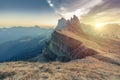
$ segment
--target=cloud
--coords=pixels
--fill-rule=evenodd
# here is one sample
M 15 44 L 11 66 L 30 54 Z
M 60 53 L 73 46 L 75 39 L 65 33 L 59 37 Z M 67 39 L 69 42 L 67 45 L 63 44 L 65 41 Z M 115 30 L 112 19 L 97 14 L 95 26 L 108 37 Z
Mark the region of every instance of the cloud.
M 70 18 L 74 15 L 79 16 L 83 15 L 89 12 L 90 10 L 90 9 L 99 4 L 103 1 L 101 0 L 47 0 L 50 6 L 54 9 L 56 13 L 66 18 Z
M 94 25 L 94 24 L 99 23 L 107 24 L 111 23 L 115 23 L 119 24 L 120 22 L 120 0 L 48 0 L 49 5 L 54 9 L 57 14 L 65 18 L 69 19 L 74 15 L 78 16 L 80 18 L 81 22 Z
M 97 5 L 92 8 L 91 9 L 87 14 L 82 16 L 82 18 L 83 22 L 87 22 L 91 24 L 99 23 L 108 24 L 114 23 L 119 24 L 120 24 L 120 14 L 119 16 L 120 12 L 120 0 L 103 0 L 103 2 L 101 4 Z
M 53 5 L 51 0 L 47 0 L 47 1 L 50 6 L 50 7 L 54 8 L 54 5 Z
M 102 12 L 106 12 L 112 10 L 112 11 L 115 10 L 115 12 L 118 12 L 120 10 L 120 0 L 104 0 L 102 4 L 97 5 L 91 9 L 89 13 L 91 15 L 97 14 Z M 116 9 L 118 9 L 116 10 Z M 119 10 L 117 11 L 117 10 Z

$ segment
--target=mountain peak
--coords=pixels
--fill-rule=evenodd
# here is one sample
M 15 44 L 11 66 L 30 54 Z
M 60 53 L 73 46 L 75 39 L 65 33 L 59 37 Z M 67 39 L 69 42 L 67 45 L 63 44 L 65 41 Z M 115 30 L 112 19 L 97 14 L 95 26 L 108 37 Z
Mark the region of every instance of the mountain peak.
M 79 23 L 79 20 L 77 16 L 75 14 L 72 19 L 71 17 L 71 20 L 78 21 Z
M 56 30 L 63 30 L 69 26 L 67 25 L 78 24 L 79 22 L 79 21 L 78 17 L 74 15 L 69 21 L 69 19 L 67 20 L 64 18 L 59 19 L 58 24 L 56 28 Z
M 55 30 L 70 31 L 68 32 L 77 33 L 81 33 L 82 31 L 80 24 L 80 22 L 77 16 L 74 15 L 70 20 L 66 20 L 65 18 L 61 18 L 58 22 L 58 24 Z
M 56 28 L 56 30 L 60 30 L 64 28 L 66 26 L 67 20 L 65 18 L 61 18 L 60 20 L 59 18 L 58 24 Z

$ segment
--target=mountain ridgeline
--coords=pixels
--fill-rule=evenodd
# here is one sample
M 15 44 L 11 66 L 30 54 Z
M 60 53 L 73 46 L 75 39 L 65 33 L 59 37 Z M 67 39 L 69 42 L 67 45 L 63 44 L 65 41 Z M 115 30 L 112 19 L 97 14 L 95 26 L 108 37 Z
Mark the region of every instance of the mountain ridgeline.
M 52 34 L 50 39 L 46 44 L 45 49 L 44 47 L 42 55 L 39 56 L 35 58 L 35 60 L 42 61 L 57 61 L 55 60 L 59 61 L 63 61 L 64 62 L 69 61 L 75 59 L 79 59 L 84 58 L 84 57 L 93 55 L 98 54 L 96 53 L 98 52 L 93 49 L 92 48 L 89 44 L 93 43 L 92 42 L 85 39 L 83 39 L 87 37 L 86 35 L 81 28 L 81 25 L 78 18 L 76 16 L 72 16 L 74 17 L 70 19 L 72 20 L 65 20 L 64 18 L 60 19 L 56 28 Z M 87 42 L 88 44 L 85 43 Z M 95 44 L 94 42 L 93 44 Z
M 114 29 L 118 29 L 119 25 L 109 26 L 110 30 L 110 32 L 106 30 L 109 28 L 107 27 L 106 26 L 104 30 L 107 31 L 108 32 L 96 34 L 96 32 L 90 32 L 93 30 L 91 26 L 80 23 L 79 19 L 75 16 L 74 16 L 69 20 L 65 20 L 67 19 L 62 18 L 58 21 L 58 25 L 57 26 L 54 30 L 52 29 L 45 29 L 37 27 L 30 28 L 18 27 L 8 28 L 4 29 L 0 29 L 0 53 L 0 62 L 11 61 L 27 60 L 34 61 L 46 62 L 53 61 L 60 61 L 64 62 L 76 59 L 81 59 L 89 56 L 102 60 L 106 59 L 107 56 L 108 62 L 112 62 L 116 64 L 120 64 L 117 60 L 119 56 L 120 49 L 119 42 L 120 44 L 119 38 L 112 38 L 108 39 L 108 37 L 105 37 L 105 38 L 100 34 L 104 34 L 111 35 L 107 33 L 113 32 L 111 31 L 115 30 L 112 28 L 115 26 L 117 27 Z M 116 59 L 110 59 L 113 57 L 110 57 L 111 55 L 115 57 Z M 116 31 L 119 32 L 119 31 L 120 30 Z M 118 33 L 117 33 L 118 35 L 120 34 Z M 115 32 L 114 35 L 116 34 Z
M 91 26 L 80 23 L 77 17 L 73 16 L 70 21 L 63 18 L 58 21 L 58 25 L 57 26 L 54 30 L 52 29 L 43 29 L 36 27 L 32 28 L 12 28 L 12 32 L 6 29 L 3 29 L 3 33 L 5 31 L 4 35 L 8 40 L 1 44 L 0 45 L 0 62 L 4 62 L 5 63 L 0 63 L 0 80 L 53 80 L 120 80 L 120 39 L 118 38 L 113 39 L 113 38 L 108 39 L 107 36 L 110 35 L 108 30 L 107 34 L 108 33 L 106 37 L 100 36 L 98 35 L 101 35 L 90 31 L 94 29 L 87 29 Z M 109 30 L 111 29 L 111 31 L 110 32 L 114 30 L 113 25 Z M 10 37 L 5 33 L 9 32 Z M 116 28 L 117 29 L 119 29 L 118 28 L 115 24 Z M 19 39 L 17 36 L 15 35 L 19 35 Z M 24 36 L 22 34 L 26 33 Z M 1 36 L 0 37 L 4 38 L 5 37 Z M 117 31 L 115 32 L 119 31 L 120 30 L 115 30 Z M 13 34 L 14 36 L 10 35 Z M 8 62 L 11 61 L 13 62 Z
M 97 34 L 97 36 L 94 36 L 93 34 L 89 34 L 86 32 L 85 32 L 83 28 L 85 25 L 82 24 L 76 16 L 72 16 L 74 17 L 69 20 L 66 20 L 63 18 L 58 21 L 58 24 L 56 28 L 52 34 L 50 39 L 46 42 L 45 48 L 43 50 L 41 55 L 40 55 L 33 59 L 39 61 L 48 61 L 46 62 L 53 61 L 60 61 L 64 62 L 72 60 L 85 58 L 88 57 L 92 57 L 105 62 L 114 64 L 119 65 L 120 65 L 120 48 L 120 43 L 119 38 L 104 38 L 103 36 L 99 36 L 100 34 Z M 110 25 L 104 28 L 106 29 L 103 30 L 109 30 L 111 31 L 107 31 L 107 33 L 111 33 L 109 34 L 107 34 L 107 36 L 111 34 L 112 36 L 111 32 L 116 29 L 118 29 L 118 24 L 115 29 L 113 29 L 114 26 L 111 27 Z M 102 34 L 106 34 L 106 33 L 103 32 Z M 87 26 L 88 28 L 90 27 L 88 26 Z M 117 30 L 115 31 L 118 32 Z

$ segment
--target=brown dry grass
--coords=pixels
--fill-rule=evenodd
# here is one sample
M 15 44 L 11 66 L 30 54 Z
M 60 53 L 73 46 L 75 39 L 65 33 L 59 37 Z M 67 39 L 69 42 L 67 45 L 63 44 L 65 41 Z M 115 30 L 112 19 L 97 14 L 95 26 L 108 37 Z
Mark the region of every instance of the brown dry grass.
M 113 64 L 108 63 L 100 61 L 96 59 L 91 57 L 89 57 L 79 60 L 72 61 L 67 63 L 55 62 L 46 63 L 32 62 L 19 62 L 1 63 L 0 66 L 0 80 L 119 80 L 120 78 L 120 66 Z

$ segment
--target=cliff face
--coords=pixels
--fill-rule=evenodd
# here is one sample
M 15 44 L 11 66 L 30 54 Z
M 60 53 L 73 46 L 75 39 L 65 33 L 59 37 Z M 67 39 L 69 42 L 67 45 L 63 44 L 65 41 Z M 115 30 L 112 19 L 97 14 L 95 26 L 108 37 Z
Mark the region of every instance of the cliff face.
M 89 43 L 89 41 L 82 39 L 82 35 L 83 36 L 85 35 L 82 30 L 80 26 L 80 23 L 77 17 L 75 16 L 70 20 L 65 20 L 63 17 L 60 21 L 59 19 L 58 25 L 55 30 L 52 34 L 51 39 L 46 43 L 46 47 L 44 48 L 42 57 L 40 58 L 38 59 L 41 59 L 45 61 L 51 61 L 55 60 L 62 61 L 68 61 L 70 60 L 83 58 L 87 56 L 89 56 L 97 54 L 97 52 L 92 49 L 88 44 L 84 44 L 87 42 Z M 44 57 L 44 60 L 43 58 Z
M 117 57 L 114 57 L 115 59 L 109 56 L 119 56 L 117 55 L 112 55 L 115 54 L 119 54 L 119 41 L 115 41 L 107 40 L 99 38 L 94 38 L 84 33 L 82 29 L 81 30 L 82 25 L 80 24 L 79 19 L 75 16 L 70 20 L 65 20 L 64 18 L 60 19 L 57 26 L 55 30 L 52 34 L 50 39 L 46 42 L 46 45 L 42 52 L 42 55 L 38 56 L 32 60 L 43 61 L 64 61 L 69 61 L 71 60 L 84 58 L 90 56 L 94 57 L 101 60 L 105 61 L 107 61 L 103 59 L 107 57 L 108 57 L 108 63 L 110 60 L 110 62 L 119 63 L 119 61 Z M 114 46 L 111 46 L 112 45 Z M 110 54 L 111 53 L 113 54 Z M 116 61 L 117 59 L 117 62 Z

